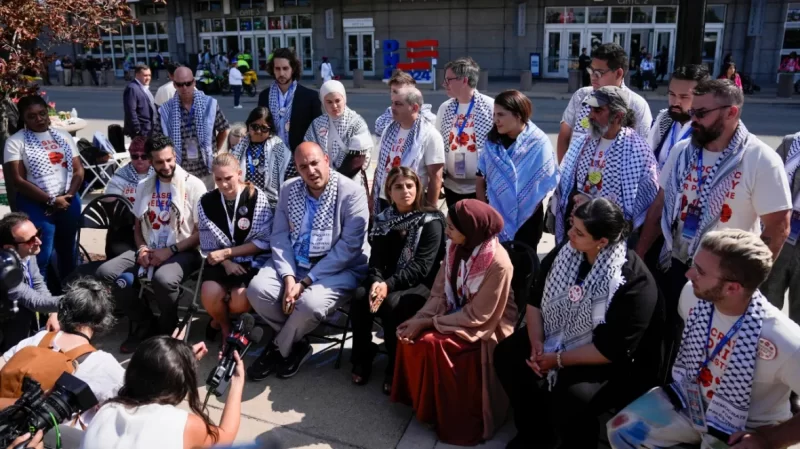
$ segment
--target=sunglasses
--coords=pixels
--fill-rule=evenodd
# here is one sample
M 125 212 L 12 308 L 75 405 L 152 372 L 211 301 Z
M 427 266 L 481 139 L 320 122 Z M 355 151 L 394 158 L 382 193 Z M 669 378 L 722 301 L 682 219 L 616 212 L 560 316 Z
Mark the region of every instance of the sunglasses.
M 18 245 L 26 244 L 27 245 L 31 245 L 36 243 L 37 239 L 40 239 L 42 232 L 41 228 L 37 228 L 37 233 L 32 237 L 26 241 L 24 241 L 20 242 L 15 240 L 15 243 Z
M 148 157 L 144 154 L 130 154 L 131 161 L 132 160 L 146 160 L 147 158 Z
M 270 131 L 271 128 L 267 125 L 263 125 L 257 124 L 254 123 L 249 126 L 252 131 L 257 132 L 265 133 Z
M 195 81 L 193 80 L 185 82 L 182 83 L 180 82 L 173 82 L 175 87 L 178 88 L 185 87 L 189 87 L 193 85 Z
M 699 119 L 703 119 L 711 112 L 730 107 L 733 105 L 725 105 L 716 108 L 710 109 L 689 109 L 688 112 L 689 116 L 693 118 L 695 117 Z

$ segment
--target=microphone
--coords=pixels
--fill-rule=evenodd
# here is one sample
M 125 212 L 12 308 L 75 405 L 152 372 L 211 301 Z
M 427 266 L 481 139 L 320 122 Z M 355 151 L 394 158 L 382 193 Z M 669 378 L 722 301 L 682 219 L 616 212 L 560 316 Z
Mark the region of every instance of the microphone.
M 132 286 L 134 282 L 134 277 L 132 273 L 128 272 L 123 272 L 116 278 L 115 283 L 119 289 L 123 289 L 128 288 Z
M 222 396 L 227 389 L 235 368 L 235 361 L 233 355 L 234 350 L 238 351 L 242 358 L 253 344 L 258 344 L 263 336 L 263 329 L 259 328 L 254 329 L 255 323 L 255 318 L 251 315 L 246 313 L 241 315 L 240 319 L 230 336 L 226 339 L 226 348 L 218 364 L 213 371 L 209 373 L 206 384 L 209 390 L 209 393 L 213 393 L 216 397 Z

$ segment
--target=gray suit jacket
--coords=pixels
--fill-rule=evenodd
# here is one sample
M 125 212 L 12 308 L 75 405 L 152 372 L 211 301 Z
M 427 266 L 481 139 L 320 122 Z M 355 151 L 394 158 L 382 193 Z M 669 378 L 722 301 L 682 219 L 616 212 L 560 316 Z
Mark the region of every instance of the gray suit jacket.
M 367 240 L 367 231 L 369 219 L 368 203 L 363 186 L 343 176 L 338 176 L 338 203 L 334 214 L 335 218 L 332 233 L 332 248 L 311 270 L 309 274 L 318 280 L 349 270 L 361 281 L 367 276 L 370 247 Z M 289 195 L 293 183 L 303 183 L 302 179 L 298 177 L 285 182 L 280 191 L 279 201 L 276 209 L 270 241 L 274 266 L 278 274 L 282 278 L 288 275 L 296 276 L 297 270 L 294 251 L 290 236 L 289 213 L 288 209 Z
M 18 307 L 23 307 L 32 311 L 37 312 L 48 313 L 57 312 L 60 297 L 53 296 L 47 288 L 45 281 L 40 272 L 37 262 L 36 257 L 32 256 L 28 258 L 29 266 L 29 272 L 32 278 L 33 288 L 26 279 L 19 285 L 8 292 L 9 300 L 18 300 Z
M 800 136 L 800 132 L 785 136 L 782 142 L 776 150 L 777 153 L 785 164 L 792 144 L 796 137 Z M 794 200 L 800 191 L 800 170 L 797 170 L 794 175 L 793 179 L 788 179 L 791 190 L 791 195 Z

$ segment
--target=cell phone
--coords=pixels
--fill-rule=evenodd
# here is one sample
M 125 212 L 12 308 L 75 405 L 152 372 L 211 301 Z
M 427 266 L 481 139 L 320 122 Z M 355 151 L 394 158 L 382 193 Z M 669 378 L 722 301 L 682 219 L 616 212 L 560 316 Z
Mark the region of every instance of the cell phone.
M 708 435 L 713 437 L 719 441 L 717 442 L 713 442 L 711 446 L 715 449 L 722 449 L 731 447 L 727 444 L 730 439 L 731 435 L 720 430 L 714 427 L 709 425 L 708 428 Z

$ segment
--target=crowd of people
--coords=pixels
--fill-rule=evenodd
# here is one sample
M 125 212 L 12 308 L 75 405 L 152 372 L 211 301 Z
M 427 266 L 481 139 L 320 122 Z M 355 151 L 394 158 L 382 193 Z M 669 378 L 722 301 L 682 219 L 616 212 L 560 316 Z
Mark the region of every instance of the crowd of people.
M 379 321 L 388 358 L 380 389 L 394 401 L 406 404 L 448 444 L 475 445 L 491 438 L 512 412 L 518 433 L 506 447 L 596 447 L 601 441 L 615 448 L 692 446 L 745 449 L 778 448 L 800 440 L 793 402 L 800 387 L 800 289 L 795 279 L 799 217 L 800 133 L 786 137 L 776 152 L 750 133 L 741 119 L 743 92 L 729 79 L 711 79 L 705 65 L 680 66 L 669 79 L 669 107 L 653 118 L 648 103 L 623 83 L 629 58 L 618 44 L 604 44 L 594 50 L 588 63 L 591 85 L 576 91 L 564 112 L 555 149 L 534 120 L 531 100 L 516 90 L 505 91 L 493 98 L 477 91 L 480 68 L 470 57 L 447 62 L 443 84 L 449 97 L 434 114 L 410 75 L 398 70 L 388 82 L 391 105 L 374 123 L 375 141 L 364 118 L 348 106 L 344 85 L 331 78 L 317 92 L 300 84 L 300 62 L 290 49 L 276 49 L 266 68 L 276 81 L 260 95 L 243 128 L 232 129 L 215 99 L 195 89 L 192 70 L 179 66 L 169 73 L 176 93 L 158 104 L 149 91 L 149 68 L 141 66 L 126 92 L 126 133 L 131 136 L 131 163 L 116 173 L 107 191 L 130 201 L 135 219 L 122 236 L 109 234 L 108 261 L 66 286 L 63 298 L 47 291 L 48 276 L 65 279 L 74 272 L 82 168 L 71 137 L 49 127 L 47 106 L 39 96 L 20 99 L 20 131 L 5 144 L 6 178 L 17 186 L 19 211 L 0 219 L 0 244 L 21 256 L 26 280 L 8 294 L 21 311 L 2 325 L 3 364 L 17 366 L 26 346 L 88 352 L 85 343 L 112 326 L 114 305 L 130 322 L 130 330 L 119 351 L 134 354 L 125 371 L 100 350 L 81 360 L 77 372 L 101 398 L 100 407 L 80 417 L 87 432 L 81 447 L 204 447 L 232 441 L 238 429 L 243 383 L 295 376 L 313 352 L 308 335 L 348 302 L 352 324 L 352 384 L 368 384 L 379 349 L 372 328 Z M 220 426 L 212 424 L 197 398 L 196 362 L 221 335 L 223 348 L 236 316 L 253 310 L 269 330 L 263 352 L 246 368 L 238 355 Z M 177 339 L 179 286 L 204 262 L 200 299 L 209 316 L 204 342 L 191 347 Z M 512 263 L 512 245 L 536 248 L 545 232 L 555 235 L 556 245 L 535 273 L 525 273 Z M 160 314 L 157 318 L 137 287 L 149 279 Z M 533 278 L 530 289 L 516 288 L 516 276 Z M 375 172 L 369 173 L 372 150 L 378 154 Z M 788 291 L 789 316 L 780 311 Z M 140 437 L 155 425 L 165 431 Z M 176 408 L 185 399 L 191 411 Z

